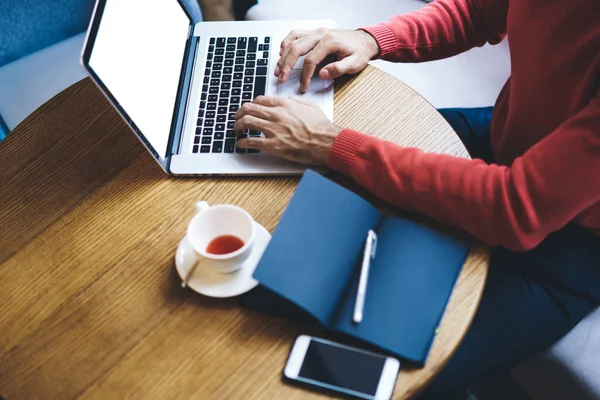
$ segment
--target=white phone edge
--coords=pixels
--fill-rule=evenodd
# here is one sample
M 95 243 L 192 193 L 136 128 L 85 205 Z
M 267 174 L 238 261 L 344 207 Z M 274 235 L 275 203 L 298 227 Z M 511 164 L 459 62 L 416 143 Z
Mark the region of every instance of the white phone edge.
M 329 385 L 318 382 L 305 379 L 299 377 L 299 373 L 305 357 L 309 344 L 313 340 L 323 343 L 356 351 L 379 357 L 384 357 L 384 356 L 374 353 L 347 346 L 334 342 L 301 334 L 296 340 L 293 347 L 284 370 L 284 375 L 288 378 L 339 391 L 336 387 L 330 387 Z M 374 396 L 365 397 L 366 393 L 359 397 L 376 400 L 388 400 L 392 396 L 400 366 L 399 360 L 391 357 L 386 357 L 386 361 L 382 370 L 376 392 Z M 347 389 L 343 388 L 347 393 Z

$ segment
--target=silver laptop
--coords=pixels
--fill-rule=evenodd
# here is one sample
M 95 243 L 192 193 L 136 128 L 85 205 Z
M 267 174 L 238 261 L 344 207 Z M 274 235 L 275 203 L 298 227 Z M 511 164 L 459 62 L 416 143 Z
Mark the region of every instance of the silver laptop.
M 177 175 L 255 175 L 302 174 L 304 167 L 252 150 L 237 149 L 236 140 L 240 135 L 261 136 L 261 132 L 247 131 L 239 135 L 234 132 L 235 112 L 244 103 L 259 95 L 284 96 L 299 95 L 299 78 L 303 60 L 297 63 L 288 82 L 279 86 L 274 72 L 279 55 L 279 44 L 292 29 L 314 29 L 320 27 L 333 27 L 333 21 L 224 22 L 201 22 L 194 24 L 185 8 L 176 0 L 97 0 L 82 54 L 82 63 L 95 82 L 165 171 Z M 318 103 L 328 117 L 333 121 L 333 82 L 316 78 L 303 96 Z

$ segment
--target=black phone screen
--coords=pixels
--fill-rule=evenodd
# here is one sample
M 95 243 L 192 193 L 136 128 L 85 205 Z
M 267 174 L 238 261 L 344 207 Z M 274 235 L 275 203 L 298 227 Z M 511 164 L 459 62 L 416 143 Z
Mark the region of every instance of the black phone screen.
M 387 358 L 351 350 L 346 348 L 311 340 L 298 376 L 326 384 L 374 396 Z

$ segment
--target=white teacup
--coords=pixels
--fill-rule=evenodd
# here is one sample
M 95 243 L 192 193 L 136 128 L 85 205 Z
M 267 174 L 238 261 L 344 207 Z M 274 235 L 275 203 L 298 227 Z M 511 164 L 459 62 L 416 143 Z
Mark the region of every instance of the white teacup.
M 249 213 L 243 209 L 234 205 L 226 205 L 226 204 L 210 206 L 203 201 L 196 204 L 197 213 L 189 223 L 187 231 L 187 238 L 194 251 L 197 258 L 203 258 L 209 261 L 209 265 L 218 272 L 225 273 L 231 273 L 239 270 L 251 251 L 255 236 L 255 222 Z M 245 244 L 237 250 L 226 254 L 214 254 L 207 252 L 207 248 L 211 241 L 223 235 L 232 235 L 242 240 Z

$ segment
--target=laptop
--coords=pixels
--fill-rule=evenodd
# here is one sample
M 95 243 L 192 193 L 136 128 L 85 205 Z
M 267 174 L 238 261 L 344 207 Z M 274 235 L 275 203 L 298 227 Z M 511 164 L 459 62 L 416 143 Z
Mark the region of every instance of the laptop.
M 279 56 L 279 44 L 292 29 L 312 29 L 335 26 L 332 21 L 222 22 L 193 22 L 186 8 L 178 0 L 97 0 L 82 53 L 82 64 L 93 80 L 165 171 L 174 175 L 294 175 L 304 173 L 305 167 L 253 150 L 237 149 L 236 142 L 240 135 L 263 136 L 261 132 L 247 131 L 238 135 L 233 129 L 235 113 L 241 105 L 260 95 L 287 97 L 299 94 L 299 78 L 303 60 L 298 61 L 288 82 L 279 86 L 274 72 Z M 304 97 L 317 103 L 329 118 L 333 121 L 333 83 L 316 77 Z

